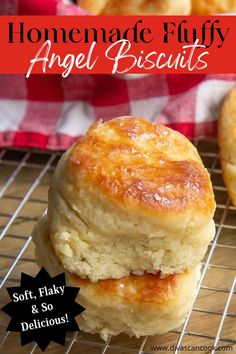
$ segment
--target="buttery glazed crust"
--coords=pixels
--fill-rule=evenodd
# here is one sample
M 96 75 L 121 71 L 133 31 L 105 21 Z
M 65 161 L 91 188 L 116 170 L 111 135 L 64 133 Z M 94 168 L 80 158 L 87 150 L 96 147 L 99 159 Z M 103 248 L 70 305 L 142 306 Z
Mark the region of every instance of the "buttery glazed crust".
M 191 0 L 132 0 L 102 0 L 98 1 L 90 0 L 80 0 L 79 5 L 89 11 L 95 15 L 188 15 L 191 11 Z
M 160 273 L 154 274 L 144 274 L 140 276 L 131 274 L 131 275 L 118 279 L 110 279 L 100 280 L 93 284 L 89 279 L 82 279 L 75 275 L 71 274 L 70 277 L 71 282 L 82 288 L 92 288 L 96 297 L 107 295 L 108 296 L 117 297 L 121 298 L 125 301 L 135 301 L 143 303 L 151 303 L 162 306 L 171 301 L 177 296 L 182 278 L 188 277 L 189 273 L 187 270 L 186 272 L 170 275 L 163 278 L 160 277 Z
M 236 0 L 192 0 L 192 14 L 195 15 L 211 15 L 225 13 L 235 12 L 236 10 Z
M 236 207 L 236 89 L 233 89 L 226 98 L 223 104 L 221 114 L 219 125 L 219 135 L 220 155 L 224 181 L 227 187 L 232 202 Z
M 74 178 L 74 184 L 81 183 L 81 176 L 84 176 L 84 183 L 91 184 L 98 189 L 105 195 L 125 207 L 146 209 L 151 212 L 161 214 L 181 212 L 187 208 L 192 209 L 199 209 L 203 214 L 212 215 L 215 205 L 210 178 L 203 166 L 198 153 L 186 138 L 162 125 L 150 122 L 141 118 L 133 117 L 123 117 L 104 123 L 100 121 L 94 124 L 83 139 L 74 146 L 69 157 L 69 172 Z

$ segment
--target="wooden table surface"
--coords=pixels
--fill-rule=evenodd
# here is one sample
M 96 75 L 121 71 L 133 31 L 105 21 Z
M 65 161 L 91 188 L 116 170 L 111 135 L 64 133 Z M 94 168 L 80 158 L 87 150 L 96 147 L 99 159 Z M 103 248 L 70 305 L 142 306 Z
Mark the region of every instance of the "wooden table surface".
M 4 230 L 5 226 L 10 223 L 3 238 L 0 242 L 0 284 L 24 245 L 29 244 L 11 272 L 0 293 L 0 308 L 9 301 L 5 287 L 15 286 L 19 284 L 20 275 L 22 271 L 34 275 L 38 272 L 38 268 L 34 259 L 34 244 L 28 240 L 36 220 L 43 212 L 47 206 L 47 191 L 58 157 L 45 170 L 50 154 L 33 152 L 26 156 L 27 151 L 6 151 L 0 161 L 0 229 Z M 205 165 L 209 169 L 214 187 L 217 204 L 217 209 L 215 215 L 215 221 L 217 225 L 217 239 L 210 245 L 203 264 L 208 264 L 205 276 L 191 315 L 186 327 L 186 332 L 181 343 L 184 346 L 188 345 L 195 346 L 209 346 L 214 344 L 214 339 L 218 331 L 236 272 L 236 210 L 228 201 L 228 195 L 223 183 L 218 156 L 218 147 L 216 141 L 199 141 L 197 146 Z M 224 352 L 231 353 L 236 353 L 236 288 L 230 302 L 220 335 L 219 345 L 232 345 L 232 350 L 225 348 Z M 123 335 L 112 338 L 107 349 L 104 353 L 109 354 L 138 354 L 144 338 L 136 339 Z M 101 354 L 105 343 L 97 336 L 79 333 L 69 353 L 88 354 Z M 169 346 L 176 345 L 180 336 L 181 328 L 175 331 L 161 336 L 148 337 L 143 347 L 143 353 L 154 353 L 152 346 L 168 345 Z M 33 343 L 21 348 L 19 335 L 11 332 L 6 338 L 0 350 L 0 354 L 20 353 L 30 353 Z M 0 343 L 6 334 L 5 329 L 9 321 L 8 317 L 0 311 Z M 65 353 L 66 349 L 56 344 L 51 344 L 45 352 L 54 354 Z M 44 172 L 42 178 L 38 180 L 33 189 L 28 192 L 34 182 L 42 171 Z M 185 353 L 196 353 L 201 351 L 193 350 L 181 351 Z M 7 182 L 9 186 L 2 195 L 1 191 Z M 160 353 L 169 353 L 174 352 L 162 349 Z M 71 337 L 67 337 L 67 348 L 70 344 Z M 207 348 L 200 353 L 210 353 Z M 41 353 L 37 347 L 33 353 Z M 27 192 L 29 198 L 23 199 Z M 8 182 L 12 174 L 16 175 Z M 26 163 L 21 163 L 24 158 Z M 215 351 L 219 353 L 223 351 Z

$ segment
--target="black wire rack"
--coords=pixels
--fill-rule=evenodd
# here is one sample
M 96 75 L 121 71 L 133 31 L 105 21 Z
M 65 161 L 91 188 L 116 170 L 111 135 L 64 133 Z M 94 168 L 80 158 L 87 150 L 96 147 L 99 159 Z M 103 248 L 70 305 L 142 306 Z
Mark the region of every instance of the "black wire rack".
M 161 336 L 136 338 L 130 338 L 125 335 L 114 337 L 109 337 L 105 344 L 98 336 L 80 332 L 68 335 L 65 348 L 52 343 L 45 352 L 55 354 L 63 353 L 92 354 L 149 354 L 157 352 L 166 353 L 205 353 L 236 352 L 236 222 L 236 208 L 231 205 L 222 178 L 222 174 L 219 161 L 218 147 L 216 141 L 201 140 L 195 143 L 206 167 L 207 167 L 212 179 L 217 205 L 215 220 L 217 228 L 215 237 L 210 246 L 203 262 L 202 273 L 198 288 L 198 294 L 194 306 L 188 314 L 182 327 Z M 39 271 L 34 258 L 34 247 L 30 234 L 37 219 L 45 210 L 47 206 L 47 193 L 53 171 L 61 154 L 57 152 L 44 152 L 36 150 L 22 149 L 1 149 L 0 154 L 0 307 L 9 302 L 6 287 L 19 285 L 21 271 L 34 275 Z M 10 319 L 6 315 L 0 312 L 0 354 L 16 353 L 40 353 L 40 349 L 33 343 L 21 348 L 19 335 L 5 330 Z

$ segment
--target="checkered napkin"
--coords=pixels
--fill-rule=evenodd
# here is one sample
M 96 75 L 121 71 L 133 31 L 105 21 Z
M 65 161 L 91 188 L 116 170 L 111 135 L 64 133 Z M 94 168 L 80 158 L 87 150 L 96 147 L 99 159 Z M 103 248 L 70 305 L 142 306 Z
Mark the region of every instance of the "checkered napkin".
M 119 116 L 134 115 L 142 116 L 153 121 L 161 122 L 181 132 L 191 139 L 216 136 L 219 109 L 223 98 L 232 87 L 236 86 L 236 75 L 127 75 L 123 76 L 101 75 L 72 75 L 65 79 L 58 75 L 33 75 L 27 80 L 24 75 L 0 75 L 0 146 L 15 146 L 34 147 L 43 149 L 62 150 L 66 149 L 85 132 L 92 122 L 100 118 L 106 120 Z M 77 6 L 60 0 L 0 0 L 0 14 L 21 15 L 86 15 L 84 11 Z

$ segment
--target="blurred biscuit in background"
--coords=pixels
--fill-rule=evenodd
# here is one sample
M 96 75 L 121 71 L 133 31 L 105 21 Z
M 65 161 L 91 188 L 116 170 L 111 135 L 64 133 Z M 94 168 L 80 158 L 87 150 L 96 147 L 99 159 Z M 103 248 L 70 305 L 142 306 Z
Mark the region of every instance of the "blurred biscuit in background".
M 236 11 L 236 0 L 192 0 L 192 14 L 195 15 L 209 15 L 234 12 Z
M 229 195 L 234 206 L 236 206 L 236 87 L 228 94 L 223 104 L 221 114 L 219 125 L 219 135 L 220 155 L 223 174 L 224 181 L 227 187 Z
M 91 0 L 79 0 L 78 4 L 83 8 L 87 10 L 93 14 L 96 15 L 102 14 L 101 13 L 106 5 L 109 1 L 110 0 L 95 0 L 97 1 Z
M 150 0 L 101 0 L 97 1 L 91 0 L 80 0 L 79 3 L 80 6 L 95 15 L 187 15 L 191 13 L 191 0 Z

